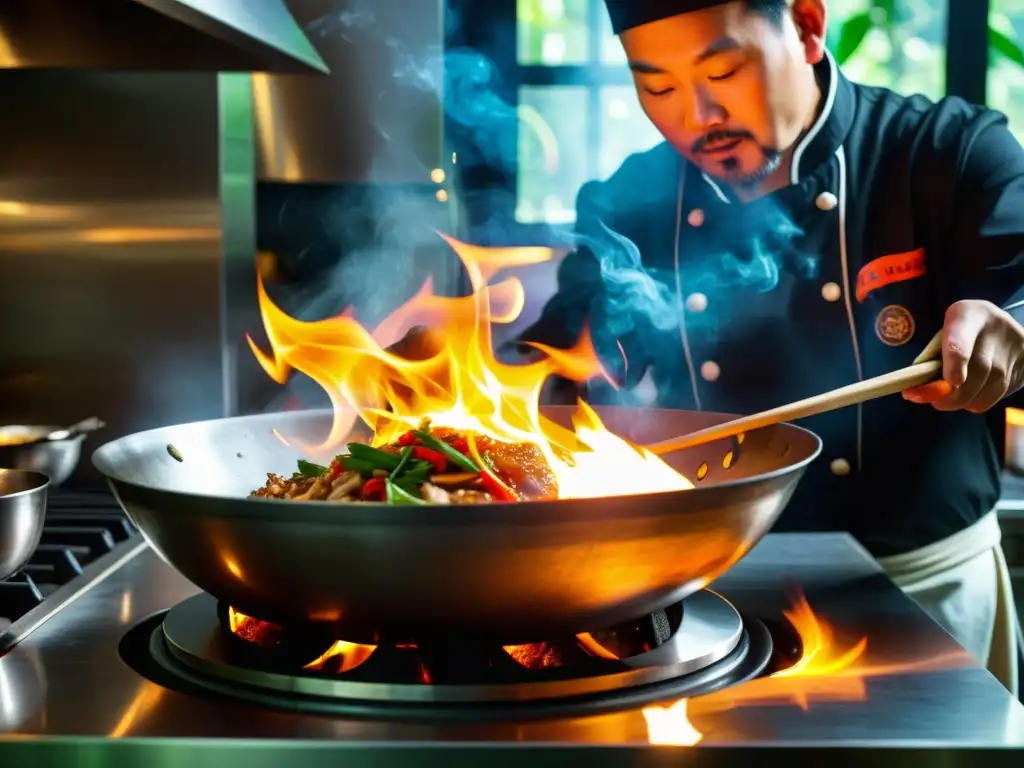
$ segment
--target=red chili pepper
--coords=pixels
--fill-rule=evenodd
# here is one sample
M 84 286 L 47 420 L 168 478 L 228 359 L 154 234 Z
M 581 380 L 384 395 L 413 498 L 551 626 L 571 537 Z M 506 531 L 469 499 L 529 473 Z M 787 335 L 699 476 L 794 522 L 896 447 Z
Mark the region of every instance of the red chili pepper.
M 405 447 L 413 445 L 418 441 L 413 431 L 409 431 L 398 438 L 397 443 L 400 447 Z
M 515 501 L 519 498 L 516 493 L 485 467 L 481 469 L 481 479 L 485 489 L 495 500 L 502 501 Z
M 472 459 L 480 469 L 481 479 L 485 489 L 496 501 L 518 501 L 518 495 L 492 472 L 485 461 L 474 438 L 470 435 L 467 439 L 467 448 Z
M 381 477 L 372 477 L 366 481 L 362 488 L 360 495 L 362 500 L 368 501 L 373 500 L 379 501 L 384 499 L 386 491 L 386 479 Z
M 340 460 L 334 459 L 329 466 L 332 480 L 336 478 L 341 474 L 342 468 Z
M 442 474 L 447 470 L 448 464 L 448 459 L 441 453 L 425 447 L 417 446 L 413 450 L 413 455 L 415 458 L 427 461 L 433 466 L 436 474 Z
M 451 443 L 451 447 L 461 453 L 465 455 L 469 455 L 469 450 L 468 441 L 464 438 L 460 437 Z

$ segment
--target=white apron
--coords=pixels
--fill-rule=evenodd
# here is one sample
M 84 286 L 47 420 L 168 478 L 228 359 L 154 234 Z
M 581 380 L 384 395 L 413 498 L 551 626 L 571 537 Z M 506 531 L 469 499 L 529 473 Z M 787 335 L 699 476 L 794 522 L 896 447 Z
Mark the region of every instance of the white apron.
M 971 526 L 947 538 L 907 553 L 878 559 L 888 577 L 908 595 L 996 677 L 1016 698 L 1019 694 L 1018 660 L 1020 632 L 1009 572 L 1001 546 L 1001 531 L 994 510 Z

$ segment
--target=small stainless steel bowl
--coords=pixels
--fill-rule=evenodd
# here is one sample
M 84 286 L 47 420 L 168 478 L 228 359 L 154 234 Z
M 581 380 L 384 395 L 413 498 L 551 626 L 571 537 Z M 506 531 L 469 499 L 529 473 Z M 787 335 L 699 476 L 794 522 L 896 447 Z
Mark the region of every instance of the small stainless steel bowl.
M 50 479 L 47 475 L 38 472 L 15 469 L 0 469 L 0 580 L 7 579 L 23 567 L 35 553 L 39 543 L 45 519 L 47 496 Z
M 0 427 L 0 466 L 43 473 L 49 476 L 51 485 L 55 487 L 63 484 L 74 471 L 80 460 L 82 442 L 85 436 L 80 434 L 63 439 L 38 442 L 33 442 L 61 428 L 56 426 L 34 425 L 9 425 Z

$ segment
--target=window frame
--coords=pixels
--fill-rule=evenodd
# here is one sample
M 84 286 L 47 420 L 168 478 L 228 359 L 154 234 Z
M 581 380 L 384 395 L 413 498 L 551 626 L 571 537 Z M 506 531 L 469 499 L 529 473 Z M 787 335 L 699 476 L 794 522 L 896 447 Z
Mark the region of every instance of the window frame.
M 583 86 L 588 88 L 587 125 L 587 146 L 588 178 L 598 178 L 599 148 L 602 140 L 600 112 L 602 87 L 633 83 L 625 67 L 604 65 L 601 60 L 602 38 L 600 19 L 600 0 L 589 0 L 589 61 L 581 64 L 551 66 L 519 64 L 517 56 L 517 0 L 448 0 L 447 6 L 460 20 L 456 35 L 448 38 L 449 47 L 467 47 L 488 57 L 494 64 L 500 80 L 499 95 L 509 104 L 517 107 L 520 86 Z M 985 104 L 989 49 L 988 38 L 989 0 L 946 0 L 945 63 L 945 94 L 959 96 L 974 103 Z M 460 173 L 461 189 L 468 195 L 485 190 L 500 191 L 502 198 L 512 203 L 494 206 L 494 195 L 484 196 L 490 201 L 477 211 L 469 210 L 465 221 L 471 237 L 476 225 L 484 221 L 501 221 L 498 229 L 507 243 L 522 243 L 564 245 L 570 225 L 520 223 L 514 218 L 518 193 L 517 162 L 510 169 L 476 168 Z M 479 239 L 493 240 L 492 233 Z

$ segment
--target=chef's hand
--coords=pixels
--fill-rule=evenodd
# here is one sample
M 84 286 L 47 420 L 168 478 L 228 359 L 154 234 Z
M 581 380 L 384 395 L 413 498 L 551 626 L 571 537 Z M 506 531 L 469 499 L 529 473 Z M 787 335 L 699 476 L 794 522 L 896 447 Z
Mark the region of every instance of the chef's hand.
M 945 314 L 941 343 L 943 370 L 942 380 L 908 390 L 903 393 L 904 398 L 914 403 L 927 403 L 942 411 L 966 410 L 976 413 L 986 412 L 1003 398 L 1024 386 L 1024 328 L 1006 312 L 990 302 L 977 300 L 964 300 L 951 305 Z

